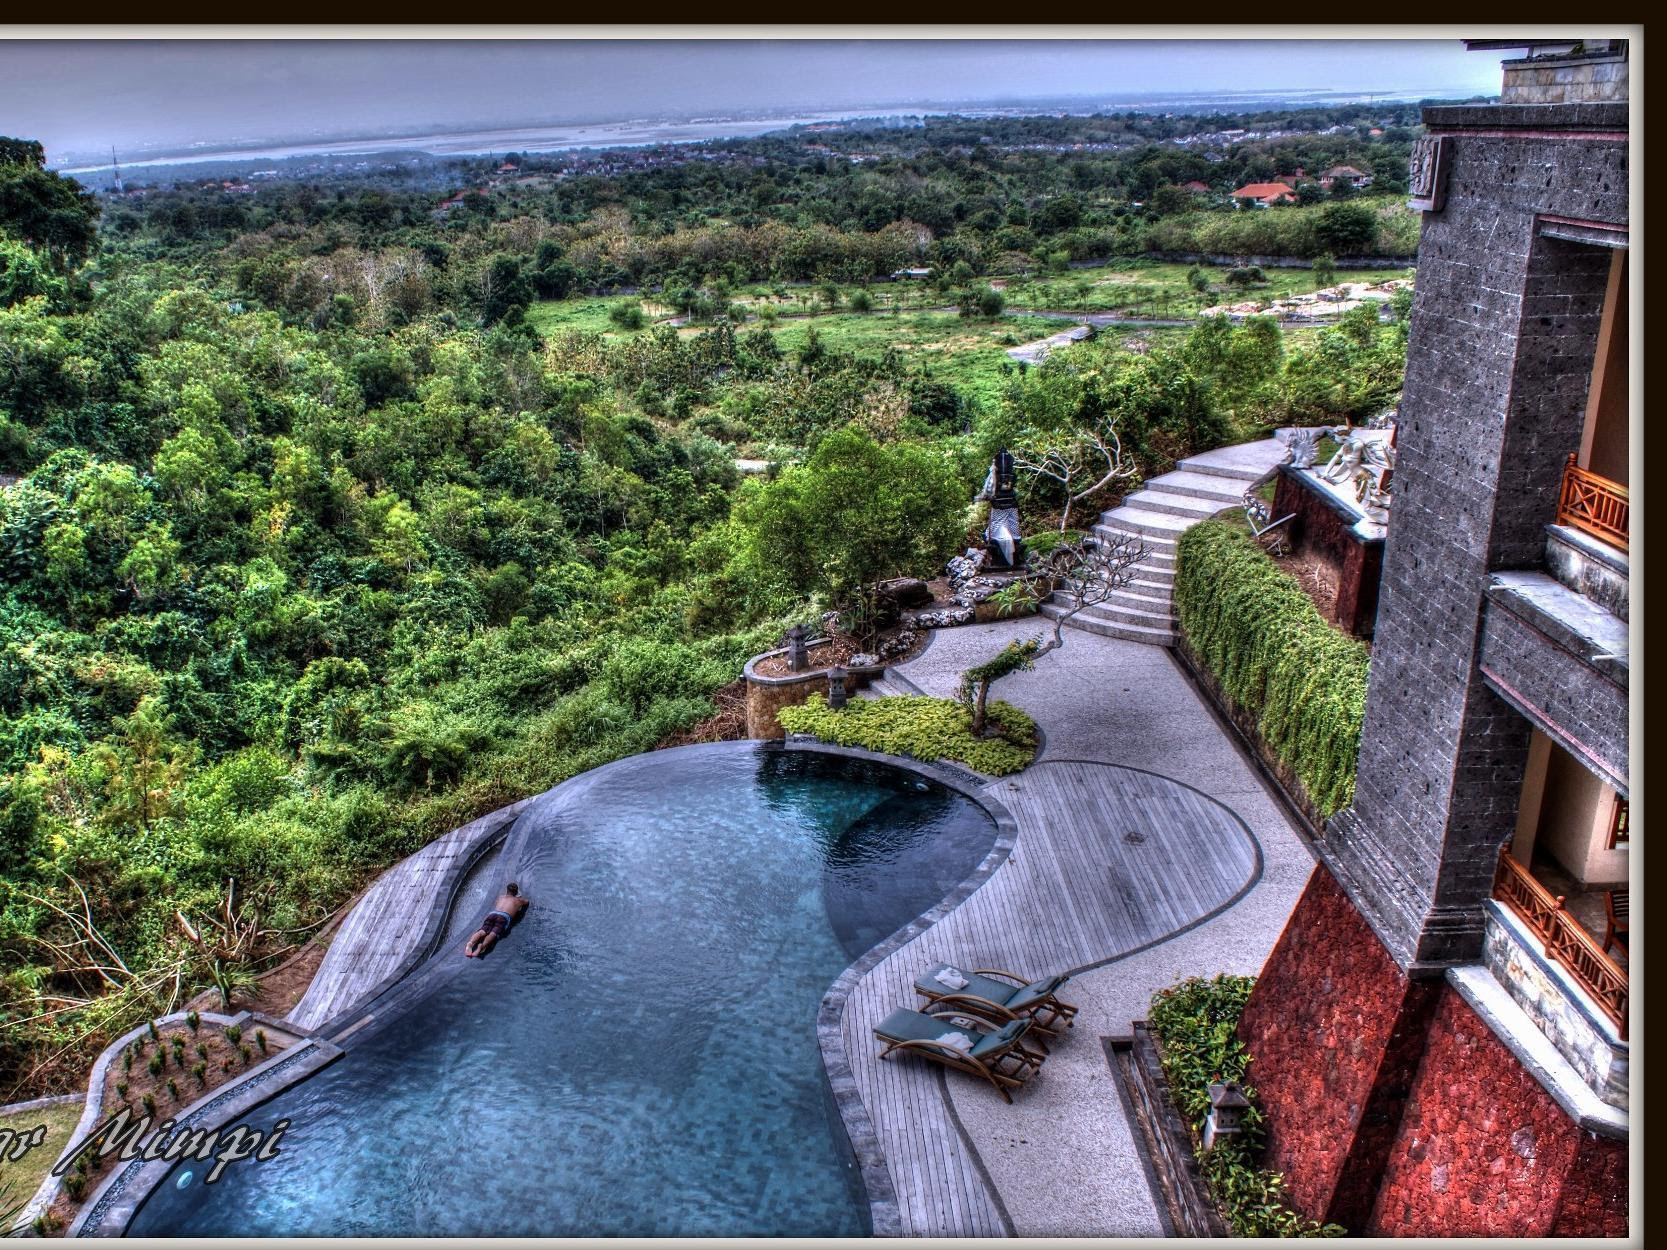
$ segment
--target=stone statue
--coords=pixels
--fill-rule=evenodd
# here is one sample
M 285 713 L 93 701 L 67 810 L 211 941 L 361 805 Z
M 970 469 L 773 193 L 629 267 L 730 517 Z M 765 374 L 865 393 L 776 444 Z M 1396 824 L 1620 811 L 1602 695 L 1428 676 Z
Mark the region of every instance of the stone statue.
M 1011 453 L 1004 449 L 997 453 L 983 487 L 976 499 L 990 503 L 990 512 L 984 535 L 990 559 L 989 566 L 998 569 L 1013 569 L 1021 567 L 1024 558 L 1017 507 L 1016 482 L 1016 466 Z
M 1317 462 L 1318 441 L 1327 432 L 1325 427 L 1292 427 L 1276 430 L 1276 439 L 1288 448 L 1287 462 L 1297 469 L 1311 469 Z
M 1375 510 L 1387 509 L 1387 493 L 1384 480 L 1395 466 L 1395 449 L 1391 437 L 1383 437 L 1378 428 L 1337 426 L 1331 431 L 1339 443 L 1338 450 L 1320 473 L 1333 484 L 1352 483 L 1357 501 L 1365 502 L 1371 500 Z

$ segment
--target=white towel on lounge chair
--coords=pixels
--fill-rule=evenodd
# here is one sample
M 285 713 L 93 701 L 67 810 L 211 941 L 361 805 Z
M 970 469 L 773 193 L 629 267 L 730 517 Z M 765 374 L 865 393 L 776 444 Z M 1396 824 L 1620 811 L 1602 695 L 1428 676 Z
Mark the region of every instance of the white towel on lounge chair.
M 954 968 L 946 967 L 935 974 L 933 979 L 953 991 L 957 991 L 966 987 L 971 982 Z
M 970 1054 L 974 1044 L 973 1040 L 960 1032 L 947 1032 L 934 1040 L 939 1044 L 959 1051 L 965 1054 Z

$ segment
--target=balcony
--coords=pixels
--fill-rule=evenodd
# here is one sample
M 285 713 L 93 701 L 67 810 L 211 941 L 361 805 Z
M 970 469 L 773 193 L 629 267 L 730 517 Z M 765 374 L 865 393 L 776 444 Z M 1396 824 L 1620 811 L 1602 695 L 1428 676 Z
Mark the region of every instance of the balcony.
M 1556 524 L 1570 526 L 1624 552 L 1628 550 L 1629 520 L 1628 488 L 1579 467 L 1576 454 L 1571 453 L 1565 468 L 1558 504 Z
M 1614 1027 L 1619 1040 L 1627 1039 L 1628 975 L 1626 968 L 1604 951 L 1599 940 L 1567 909 L 1565 895 L 1553 895 L 1526 867 L 1511 856 L 1508 849 L 1501 854 L 1492 896 L 1517 918 L 1543 949 L 1543 955 L 1601 1011 Z

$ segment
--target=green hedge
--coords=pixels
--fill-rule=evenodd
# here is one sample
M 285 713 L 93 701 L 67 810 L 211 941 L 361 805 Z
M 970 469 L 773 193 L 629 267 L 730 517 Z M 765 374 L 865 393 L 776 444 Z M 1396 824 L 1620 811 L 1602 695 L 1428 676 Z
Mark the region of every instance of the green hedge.
M 1368 652 L 1362 644 L 1328 624 L 1295 580 L 1280 569 L 1246 532 L 1220 520 L 1194 526 L 1181 537 L 1177 550 L 1175 600 L 1180 627 L 1194 652 L 1238 706 L 1254 718 L 1273 754 L 1296 774 L 1322 818 L 1348 806 L 1353 794 L 1368 678 Z
M 960 702 L 920 696 L 899 696 L 853 700 L 842 710 L 829 709 L 824 695 L 815 693 L 802 705 L 781 710 L 777 719 L 787 731 L 809 733 L 826 742 L 934 762 L 942 758 L 957 761 L 987 775 L 998 776 L 1020 771 L 1034 760 L 1038 738 L 1033 719 L 1003 700 L 990 702 L 987 722 L 1001 737 L 975 737 L 971 731 L 970 710 Z
M 1161 1061 L 1171 1100 L 1200 1140 L 1210 1108 L 1207 1085 L 1217 1081 L 1238 1083 L 1251 1105 L 1243 1115 L 1241 1134 L 1221 1138 L 1208 1150 L 1199 1149 L 1199 1169 L 1236 1237 L 1333 1237 L 1347 1235 L 1339 1225 L 1311 1220 L 1289 1205 L 1284 1175 L 1260 1168 L 1258 1160 L 1265 1143 L 1265 1126 L 1254 1087 L 1243 1083 L 1251 1057 L 1235 1033 L 1256 979 L 1222 974 L 1208 980 L 1194 976 L 1155 994 L 1151 1000 L 1147 1025 L 1162 1045 Z

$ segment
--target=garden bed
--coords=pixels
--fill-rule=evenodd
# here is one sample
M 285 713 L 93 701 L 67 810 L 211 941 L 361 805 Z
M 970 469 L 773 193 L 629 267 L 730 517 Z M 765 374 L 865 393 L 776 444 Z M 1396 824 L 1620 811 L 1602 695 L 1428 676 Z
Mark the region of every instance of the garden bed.
M 785 652 L 770 653 L 754 664 L 752 671 L 758 676 L 777 677 L 799 676 L 808 671 L 824 670 L 837 665 L 846 665 L 855 656 L 861 653 L 855 641 L 847 637 L 836 637 L 821 642 L 807 649 L 808 668 L 804 670 L 792 670 Z
M 224 1023 L 191 1013 L 158 1027 L 154 1022 L 108 1052 L 109 1062 L 95 1067 L 92 1080 L 100 1080 L 97 1121 L 87 1128 L 97 1128 L 126 1106 L 134 1117 L 151 1116 L 153 1131 L 217 1088 L 242 1077 L 251 1068 L 288 1047 L 294 1039 L 261 1018 L 244 1018 L 241 1023 Z M 121 1162 L 114 1154 L 89 1162 L 84 1154 L 64 1176 L 59 1190 L 35 1228 L 42 1235 L 60 1234 L 74 1222 L 81 1202 L 93 1195 Z
M 1147 1022 L 1171 1101 L 1190 1133 L 1198 1170 L 1235 1237 L 1346 1235 L 1342 1227 L 1309 1219 L 1286 1203 L 1284 1176 L 1262 1169 L 1258 1163 L 1265 1135 L 1254 1088 L 1243 1084 L 1240 1092 L 1250 1101 L 1237 1134 L 1219 1136 L 1212 1147 L 1203 1150 L 1201 1136 L 1211 1109 L 1209 1087 L 1213 1083 L 1241 1084 L 1252 1059 L 1235 1033 L 1255 978 L 1220 974 L 1212 979 L 1192 977 L 1154 995 Z
M 839 710 L 828 708 L 825 695 L 815 693 L 799 706 L 783 709 L 777 718 L 788 732 L 811 734 L 825 742 L 933 762 L 949 759 L 992 777 L 1018 772 L 1034 760 L 1039 742 L 1035 722 L 1020 709 L 1000 700 L 989 703 L 988 720 L 996 736 L 974 736 L 969 709 L 960 702 L 923 696 L 894 696 L 856 701 Z

